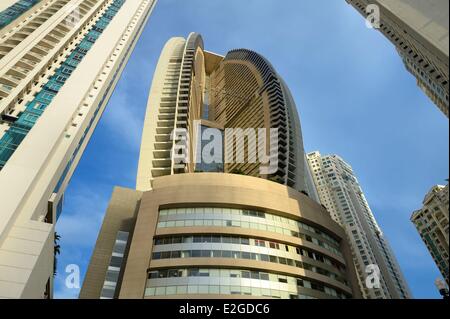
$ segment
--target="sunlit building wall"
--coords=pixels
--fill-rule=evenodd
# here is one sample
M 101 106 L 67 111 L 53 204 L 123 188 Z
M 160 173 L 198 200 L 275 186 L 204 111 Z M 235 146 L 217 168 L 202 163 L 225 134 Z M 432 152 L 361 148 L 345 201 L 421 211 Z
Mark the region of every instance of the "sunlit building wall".
M 113 192 L 79 298 L 254 298 L 321 299 L 357 298 L 361 297 L 345 232 L 318 202 L 304 154 L 299 119 L 294 101 L 286 85 L 272 65 L 258 53 L 245 49 L 232 50 L 224 56 L 206 51 L 200 34 L 193 33 L 187 38 L 172 38 L 164 47 L 154 75 L 143 131 L 136 190 L 117 188 Z M 223 155 L 230 146 L 226 141 L 214 150 L 222 154 L 217 162 L 209 162 L 202 156 L 204 148 L 211 141 L 198 138 L 199 133 L 214 128 L 218 139 L 227 134 L 227 128 L 255 129 L 262 128 L 279 128 L 279 140 L 273 143 L 277 160 L 274 171 L 269 174 L 260 174 L 261 163 L 248 161 L 248 153 L 243 163 L 223 163 Z M 180 144 L 188 150 L 187 161 L 177 159 Z M 182 129 L 190 134 L 178 137 L 173 135 L 174 129 Z
M 449 114 L 449 8 L 449 0 L 345 0 L 366 18 L 390 41 L 394 44 L 402 59 L 408 71 L 417 78 L 417 84 L 448 118 Z M 377 13 L 381 14 L 378 22 L 376 18 Z M 373 9 L 370 5 L 376 5 L 378 10 Z
M 54 226 L 62 210 L 64 191 L 93 132 L 155 4 L 153 0 L 74 0 L 8 1 L 1 0 L 0 15 L 2 23 L 0 30 L 0 260 L 0 298 L 51 298 L 54 262 Z
M 351 247 L 354 262 L 360 286 L 364 297 L 368 299 L 396 299 L 411 298 L 411 294 L 405 279 L 387 240 L 377 222 L 371 210 L 352 168 L 343 159 L 336 155 L 323 156 L 318 152 L 311 152 L 307 156 L 310 167 L 321 202 L 330 213 L 331 217 L 346 230 L 348 240 Z M 368 287 L 366 282 L 369 274 L 366 270 L 368 265 L 376 265 L 380 271 L 380 287 Z

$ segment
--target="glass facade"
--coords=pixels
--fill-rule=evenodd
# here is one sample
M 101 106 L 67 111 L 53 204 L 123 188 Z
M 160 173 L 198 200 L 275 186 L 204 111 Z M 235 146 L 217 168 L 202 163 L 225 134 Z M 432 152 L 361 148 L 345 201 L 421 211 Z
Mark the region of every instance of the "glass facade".
M 220 130 L 216 128 L 212 128 L 202 125 L 201 124 L 200 129 L 201 137 L 206 136 L 209 140 L 203 140 L 203 138 L 199 138 L 200 147 L 199 148 L 200 154 L 197 155 L 201 157 L 199 163 L 196 163 L 195 170 L 197 172 L 224 172 L 224 150 L 223 146 L 224 134 L 223 130 Z M 205 147 L 210 143 L 214 143 L 215 146 L 220 146 L 220 154 L 207 154 L 208 150 L 205 150 Z M 214 140 L 218 134 L 213 137 L 208 136 L 208 132 L 204 132 L 209 129 L 213 130 L 217 133 L 220 133 L 221 141 Z M 206 161 L 207 156 L 208 157 L 211 156 L 211 160 Z M 215 157 L 219 157 L 219 161 L 216 162 Z M 213 150 L 218 152 L 217 147 Z M 203 151 L 205 153 L 206 157 L 204 157 Z
M 315 272 L 346 284 L 345 275 L 345 266 L 320 253 L 301 247 L 296 247 L 276 242 L 253 238 L 215 235 L 200 235 L 198 236 L 180 236 L 160 238 L 155 239 L 153 254 L 151 259 L 190 258 L 227 258 L 252 260 L 282 264 Z
M 326 295 L 330 298 L 351 298 L 348 294 L 331 287 L 304 278 L 288 276 L 272 273 L 239 269 L 195 268 L 187 268 L 175 269 L 159 269 L 148 273 L 147 287 L 145 291 L 145 296 L 156 296 L 184 294 L 201 294 L 242 295 L 273 298 L 292 299 L 314 299 L 314 292 L 322 293 Z
M 273 232 L 289 236 L 297 237 L 326 249 L 337 255 L 342 256 L 339 242 L 329 235 L 318 229 L 302 222 L 268 213 L 252 210 L 243 209 L 225 208 L 197 207 L 199 208 L 184 208 L 164 209 L 160 210 L 158 228 L 206 226 L 211 227 L 238 227 L 250 229 L 261 230 L 267 232 Z
M 11 23 L 12 22 L 17 18 L 30 9 L 36 4 L 42 0 L 19 0 L 14 4 L 1 12 L 0 13 L 0 30 Z
M 129 233 L 127 232 L 119 231 L 117 234 L 112 254 L 106 275 L 101 293 L 100 299 L 111 299 L 115 297 L 116 289 L 120 274 L 126 247 L 128 242 Z
M 17 120 L 10 127 L 5 133 L 0 140 L 0 169 L 4 166 L 9 159 L 46 109 L 71 75 L 78 65 L 84 58 L 90 49 L 106 28 L 125 2 L 127 0 L 114 0 L 102 16 L 86 35 L 76 48 L 72 52 L 69 56 L 49 79 L 40 92 L 36 94 L 35 98 L 27 104 L 25 111 L 21 113 Z M 68 172 L 70 165 L 68 165 L 64 174 Z

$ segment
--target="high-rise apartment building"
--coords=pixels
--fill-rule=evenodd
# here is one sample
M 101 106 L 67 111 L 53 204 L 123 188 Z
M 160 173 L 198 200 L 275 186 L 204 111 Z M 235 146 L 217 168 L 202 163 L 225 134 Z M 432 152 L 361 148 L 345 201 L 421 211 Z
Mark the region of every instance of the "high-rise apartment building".
M 0 29 L 8 25 L 40 1 L 41 0 L 3 0 L 0 6 Z
M 449 284 L 449 187 L 448 184 L 446 186 L 436 185 L 428 192 L 423 201 L 423 207 L 412 214 L 411 219 L 439 269 L 448 284 Z
M 61 212 L 64 191 L 91 136 L 155 3 L 153 0 L 22 0 L 18 1 L 2 0 L 0 4 L 0 298 L 32 298 L 51 297 L 54 257 L 54 225 Z
M 390 248 L 388 243 L 375 219 L 356 177 L 351 167 L 343 159 L 336 155 L 323 156 L 318 152 L 312 152 L 307 155 L 309 164 L 320 200 L 330 213 L 331 217 L 345 229 L 352 251 L 355 266 L 363 296 L 368 299 L 394 298 L 395 299 L 411 297 L 409 289 L 394 255 Z M 370 265 L 376 265 L 380 272 L 380 288 L 369 289 L 366 284 L 367 276 L 366 267 Z
M 186 40 L 182 38 L 172 38 L 164 49 L 151 89 L 148 105 L 160 105 L 158 110 L 149 109 L 145 119 L 137 181 L 137 190 L 151 190 L 151 182 L 154 178 L 171 174 L 210 170 L 239 173 L 269 179 L 315 196 L 305 158 L 299 117 L 291 94 L 285 83 L 277 74 L 269 62 L 259 55 L 249 50 L 243 49 L 230 51 L 225 57 L 203 50 L 196 52 L 197 48 L 203 46 L 201 37 L 193 34 Z M 186 146 L 188 154 L 183 154 L 177 161 L 177 156 L 171 155 L 171 150 L 184 141 L 183 130 L 191 137 L 201 136 L 208 127 L 220 130 L 224 138 L 237 138 L 227 143 L 222 152 L 222 165 L 206 167 L 197 151 L 196 141 L 192 138 Z M 240 146 L 255 147 L 259 156 L 271 156 L 270 133 L 269 128 L 277 128 L 280 142 L 276 146 L 276 156 L 270 157 L 270 163 L 275 166 L 274 172 L 262 174 L 261 162 L 247 154 L 243 154 L 243 163 L 237 159 Z M 235 150 L 235 161 L 227 161 L 226 156 Z M 267 128 L 265 133 L 253 132 L 257 128 Z M 174 139 L 171 135 L 176 128 L 180 132 Z M 260 149 L 262 138 L 266 138 L 264 149 Z M 234 133 L 229 133 L 231 128 L 237 128 Z M 244 142 L 244 135 L 250 139 Z
M 378 28 L 395 46 L 401 57 L 408 71 L 416 77 L 418 85 L 448 118 L 449 114 L 449 0 L 345 0 L 361 13 L 364 17 L 368 17 L 373 26 Z M 377 5 L 380 15 L 379 26 L 374 15 L 378 11 L 369 5 Z
M 233 50 L 223 56 L 205 50 L 201 36 L 193 32 L 188 38 L 172 38 L 163 50 L 154 75 L 143 132 L 136 190 L 116 188 L 109 205 L 80 294 L 81 298 L 267 298 L 360 298 L 360 293 L 345 232 L 314 199 L 315 194 L 304 154 L 299 120 L 295 104 L 287 86 L 269 62 L 259 54 L 245 49 Z M 240 145 L 251 147 L 258 145 L 258 162 L 249 150 L 242 159 L 226 160 L 231 149 Z M 274 133 L 278 132 L 278 140 L 268 138 Z M 257 131 L 258 143 L 253 137 L 252 129 Z M 243 130 L 238 135 L 232 128 Z M 261 135 L 269 137 L 261 141 Z

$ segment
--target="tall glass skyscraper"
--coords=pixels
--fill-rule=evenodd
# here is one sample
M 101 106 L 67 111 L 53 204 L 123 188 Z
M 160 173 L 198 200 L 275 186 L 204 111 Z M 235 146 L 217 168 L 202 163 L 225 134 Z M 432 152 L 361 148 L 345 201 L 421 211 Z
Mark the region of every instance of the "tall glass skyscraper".
M 16 1 L 2 0 L 0 7 L 0 237 L 0 298 L 30 298 L 51 297 L 54 257 L 54 226 L 61 212 L 64 191 L 113 91 L 118 80 L 156 2 L 152 0 L 25 0 Z
M 187 38 L 171 38 L 164 47 L 154 75 L 144 126 L 137 180 L 137 190 L 116 188 L 113 193 L 80 294 L 80 298 L 240 298 L 244 297 L 308 299 L 315 298 L 357 298 L 361 296 L 345 232 L 318 202 L 304 154 L 299 119 L 294 101 L 285 83 L 269 62 L 258 53 L 245 49 L 232 50 L 224 56 L 206 51 L 200 34 L 193 33 Z M 242 155 L 238 148 L 248 149 Z

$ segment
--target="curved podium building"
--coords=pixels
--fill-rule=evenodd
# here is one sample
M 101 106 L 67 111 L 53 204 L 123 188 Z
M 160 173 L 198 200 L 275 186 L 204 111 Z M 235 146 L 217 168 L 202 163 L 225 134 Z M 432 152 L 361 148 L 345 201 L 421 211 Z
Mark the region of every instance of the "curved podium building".
M 142 141 L 136 190 L 118 188 L 114 190 L 80 294 L 80 298 L 282 298 L 289 299 L 334 298 L 361 298 L 349 247 L 343 230 L 318 202 L 305 159 L 299 119 L 293 99 L 286 85 L 268 61 L 257 53 L 244 49 L 234 50 L 223 56 L 205 51 L 200 35 L 192 33 L 187 40 L 173 37 L 165 46 L 156 70 L 150 94 Z M 240 161 L 238 148 L 247 149 Z M 229 156 L 231 150 L 236 150 L 235 158 Z M 279 139 L 273 139 L 273 128 Z M 251 152 L 252 148 L 258 149 L 256 155 Z

